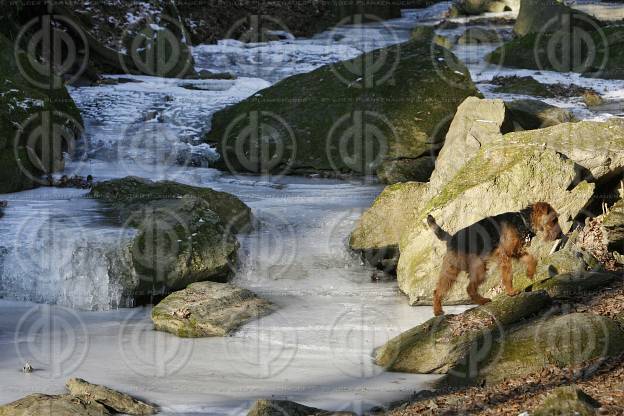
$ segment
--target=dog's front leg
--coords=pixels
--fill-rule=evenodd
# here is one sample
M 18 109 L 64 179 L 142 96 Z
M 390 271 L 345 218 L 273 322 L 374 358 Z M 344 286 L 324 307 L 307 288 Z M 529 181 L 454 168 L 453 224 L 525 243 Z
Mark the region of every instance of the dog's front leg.
M 526 253 L 520 259 L 526 266 L 527 270 L 526 271 L 527 277 L 532 280 L 534 277 L 536 272 L 537 262 L 538 264 L 537 259 L 530 254 Z
M 513 288 L 513 284 L 512 265 L 511 258 L 501 253 L 498 257 L 498 262 L 502 278 L 503 285 L 506 292 L 508 296 L 514 296 L 521 293 Z

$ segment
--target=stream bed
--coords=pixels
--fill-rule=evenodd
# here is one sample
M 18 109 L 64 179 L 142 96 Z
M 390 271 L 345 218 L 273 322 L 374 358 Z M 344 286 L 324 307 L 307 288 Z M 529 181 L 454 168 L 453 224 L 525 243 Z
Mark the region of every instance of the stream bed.
M 358 218 L 384 188 L 369 181 L 345 181 L 297 177 L 230 176 L 208 167 L 217 154 L 200 140 L 214 112 L 254 94 L 285 77 L 408 39 L 415 24 L 435 24 L 450 5 L 447 1 L 423 10 L 406 10 L 402 19 L 334 30 L 306 39 L 288 39 L 261 44 L 243 44 L 234 40 L 196 47 L 194 53 L 198 69 L 232 72 L 236 80 L 168 80 L 146 77 L 129 77 L 133 82 L 70 89 L 85 119 L 85 160 L 68 162 L 64 174 L 92 175 L 98 180 L 134 175 L 155 180 L 166 179 L 233 193 L 250 206 L 260 225 L 250 234 L 240 235 L 240 263 L 232 283 L 248 288 L 278 305 L 277 312 L 246 325 L 230 337 L 188 340 L 153 331 L 148 308 L 115 309 L 115 289 L 108 284 L 105 258 L 134 235 L 107 222 L 106 210 L 80 190 L 43 188 L 2 196 L 10 202 L 0 226 L 0 379 L 12 381 L 0 389 L 0 404 L 34 393 L 61 393 L 68 377 L 81 377 L 162 405 L 164 415 L 244 415 L 255 398 L 285 398 L 320 408 L 361 412 L 406 398 L 435 381 L 438 376 L 388 373 L 373 364 L 372 351 L 390 338 L 432 317 L 431 307 L 410 307 L 394 281 L 372 281 L 372 271 L 347 249 L 347 239 Z M 456 47 L 455 52 L 466 60 L 473 77 L 488 98 L 519 98 L 492 94 L 486 82 L 498 73 L 525 73 L 492 68 L 482 61 L 489 47 Z M 591 81 L 591 85 L 615 100 L 624 97 L 624 81 Z M 590 83 L 574 75 L 525 71 L 545 82 Z M 596 119 L 612 116 L 590 111 L 576 100 L 551 102 L 573 109 L 579 117 Z M 19 370 L 26 360 L 32 362 L 36 372 L 23 375 Z M 466 307 L 448 307 L 449 314 L 462 311 Z

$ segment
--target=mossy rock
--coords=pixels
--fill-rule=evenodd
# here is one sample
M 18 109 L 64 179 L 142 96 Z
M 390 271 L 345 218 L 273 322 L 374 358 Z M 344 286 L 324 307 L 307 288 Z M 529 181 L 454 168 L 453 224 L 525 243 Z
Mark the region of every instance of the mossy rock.
M 440 385 L 458 385 L 486 383 L 490 385 L 500 383 L 507 379 L 520 378 L 540 371 L 549 366 L 568 368 L 596 362 L 621 354 L 624 350 L 624 332 L 615 321 L 606 317 L 587 313 L 573 313 L 560 316 L 545 316 L 539 319 L 508 330 L 481 354 L 474 356 L 479 358 L 481 371 L 475 377 L 464 377 L 468 373 L 465 365 L 452 368 Z
M 455 176 L 425 203 L 420 204 L 419 210 L 413 217 L 410 229 L 402 234 L 399 246 L 401 254 L 397 270 L 399 288 L 409 296 L 411 304 L 421 305 L 430 304 L 447 245 L 437 239 L 425 223 L 426 216 L 431 214 L 443 228 L 451 234 L 484 218 L 506 212 L 518 211 L 537 201 L 547 201 L 558 211 L 560 224 L 566 233 L 572 225 L 572 221 L 593 197 L 594 185 L 586 182 L 575 183 L 577 173 L 575 163 L 551 150 L 535 149 L 506 140 L 507 134 L 501 142 L 494 142 L 481 148 L 475 157 L 466 163 Z M 535 237 L 528 249 L 539 261 L 536 279 L 549 278 L 548 268 L 552 265 L 561 273 L 578 271 L 584 267 L 584 263 L 571 249 L 558 251 L 550 255 L 554 243 Z M 446 298 L 446 304 L 470 303 L 465 290 L 467 281 L 461 276 Z M 493 261 L 481 290 L 486 294 L 491 294 L 501 283 L 497 267 Z M 514 261 L 514 286 L 521 290 L 532 283 L 526 276 L 524 267 Z
M 546 98 L 554 98 L 555 94 L 549 89 L 547 85 L 541 83 L 532 77 L 528 76 L 528 77 L 506 77 L 503 82 L 494 89 L 493 92 L 500 93 L 517 94 L 521 94 Z
M 557 71 L 562 72 L 578 72 L 595 78 L 618 79 L 624 79 L 624 26 L 610 26 L 588 32 L 594 47 L 590 49 L 584 48 L 576 55 L 573 61 L 566 60 L 557 53 L 550 52 L 548 45 L 558 41 L 559 34 L 546 33 L 541 35 L 533 33 L 511 40 L 494 51 L 486 58 L 489 62 L 514 68 Z
M 390 271 L 395 270 L 399 255 L 399 244 L 401 237 L 411 226 L 419 210 L 419 206 L 425 201 L 424 197 L 427 190 L 427 183 L 408 182 L 387 186 L 370 208 L 360 218 L 355 229 L 350 236 L 349 243 L 350 248 L 361 253 L 368 263 L 378 267 L 386 268 L 386 262 L 390 260 Z
M 66 382 L 66 387 L 71 396 L 79 398 L 88 403 L 95 403 L 106 406 L 106 408 L 114 410 L 116 412 L 134 416 L 142 416 L 155 414 L 158 411 L 156 407 L 138 400 L 126 394 L 114 390 L 104 386 L 92 384 L 82 379 L 76 378 L 72 378 Z
M 526 130 L 533 130 L 551 127 L 564 123 L 574 122 L 578 121 L 570 111 L 565 109 L 554 106 L 539 100 L 529 99 L 506 101 L 505 106 L 507 110 L 507 115 L 503 129 L 507 132 Z
M 186 289 L 172 293 L 153 308 L 152 313 L 152 320 L 156 330 L 169 332 L 180 337 L 192 338 L 205 337 L 225 336 L 252 319 L 257 319 L 275 310 L 272 304 L 258 297 L 250 291 L 229 284 L 210 282 L 200 282 L 189 285 Z
M 284 400 L 257 400 L 247 415 L 250 416 L 354 416 L 354 413 L 348 412 L 332 412 L 319 409 Z
M 591 181 L 601 181 L 613 178 L 620 174 L 624 166 L 624 136 L 624 120 L 615 118 L 604 122 L 583 121 L 575 123 L 565 123 L 538 130 L 513 132 L 506 135 L 498 144 L 503 146 L 522 147 L 528 152 L 546 149 L 551 150 L 563 155 L 578 165 L 581 171 L 585 171 L 584 177 Z
M 63 168 L 63 158 L 60 152 L 50 159 L 41 158 L 35 143 L 27 143 L 27 139 L 34 130 L 42 125 L 43 120 L 48 120 L 56 126 L 69 130 L 79 138 L 82 122 L 79 111 L 64 85 L 62 80 L 56 77 L 47 78 L 47 82 L 57 88 L 41 88 L 34 85 L 27 77 L 38 80 L 39 74 L 28 72 L 27 65 L 18 66 L 18 59 L 24 63 L 28 60 L 26 52 L 16 51 L 13 42 L 0 34 L 0 193 L 10 193 L 32 188 L 38 184 L 37 178 L 45 173 L 53 172 Z M 33 153 L 27 152 L 27 144 L 33 149 Z
M 571 273 L 561 274 L 545 280 L 536 283 L 531 286 L 531 290 L 544 290 L 554 299 L 563 300 L 576 297 L 594 292 L 597 289 L 607 285 L 617 278 L 617 275 L 612 273 L 590 272 Z
M 127 248 L 126 261 L 115 262 L 109 274 L 116 286 L 122 288 L 122 305 L 131 305 L 160 298 L 174 291 L 183 289 L 192 283 L 206 280 L 224 282 L 229 278 L 236 266 L 239 245 L 235 233 L 250 228 L 252 216 L 250 208 L 235 196 L 207 188 L 202 188 L 171 182 L 156 182 L 132 177 L 96 183 L 90 193 L 90 197 L 111 204 L 114 212 L 124 227 L 135 228 L 136 234 Z
M 501 42 L 501 38 L 496 30 L 475 27 L 473 28 L 468 28 L 458 39 L 458 44 L 482 44 L 497 43 Z
M 225 224 L 236 230 L 248 227 L 252 220 L 251 209 L 238 198 L 230 194 L 213 190 L 209 188 L 197 187 L 170 181 L 155 182 L 137 177 L 127 177 L 125 178 L 96 183 L 90 193 L 90 197 L 114 204 L 121 209 L 125 207 L 133 207 L 153 201 L 165 199 L 176 199 L 186 195 L 192 195 L 205 201 L 209 208 L 217 214 Z M 127 218 L 128 215 L 121 215 Z
M 596 411 L 601 405 L 594 399 L 575 386 L 558 387 L 548 394 L 544 400 L 531 414 L 533 416 L 567 416 L 571 415 L 580 416 L 592 416 L 596 415 Z
M 458 316 L 448 315 L 434 318 L 394 338 L 375 351 L 375 362 L 390 371 L 414 373 L 428 373 L 445 374 L 451 369 L 471 359 L 475 347 L 500 336 L 506 328 L 541 311 L 550 304 L 550 297 L 544 291 L 522 293 L 514 297 L 502 295 L 494 299 L 492 303 L 469 310 Z
M 24 416 L 43 415 L 66 416 L 108 416 L 112 414 L 104 405 L 94 402 L 86 402 L 70 395 L 55 395 L 33 394 L 24 398 L 0 407 L 0 416 Z
M 333 174 L 368 175 L 376 174 L 380 166 L 399 160 L 416 159 L 432 155 L 444 135 L 457 106 L 468 96 L 480 96 L 465 66 L 448 50 L 433 44 L 433 30 L 429 30 L 429 35 L 397 45 L 373 51 L 351 60 L 321 67 L 309 73 L 292 76 L 256 94 L 248 99 L 214 114 L 211 131 L 206 136 L 206 141 L 214 145 L 223 157 L 217 166 L 238 173 L 242 172 L 291 174 L 311 172 L 329 172 Z M 376 62 L 379 66 L 363 71 L 357 70 L 366 62 Z

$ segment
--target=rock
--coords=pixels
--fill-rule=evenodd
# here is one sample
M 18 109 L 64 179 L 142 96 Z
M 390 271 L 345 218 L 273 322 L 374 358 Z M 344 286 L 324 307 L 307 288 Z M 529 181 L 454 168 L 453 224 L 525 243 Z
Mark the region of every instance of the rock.
M 237 78 L 234 74 L 227 72 L 221 73 L 217 73 L 206 70 L 200 70 L 198 74 L 198 75 L 200 79 L 209 80 L 233 80 Z
M 331 412 L 302 405 L 294 402 L 282 400 L 257 400 L 249 412 L 247 416 L 351 416 L 355 413 L 347 412 Z
M 500 100 L 482 100 L 475 97 L 468 97 L 458 108 L 445 139 L 445 143 L 436 160 L 436 166 L 429 184 L 411 183 L 397 184 L 387 188 L 378 198 L 370 209 L 363 215 L 350 239 L 350 247 L 354 250 L 363 253 L 365 259 L 374 266 L 390 271 L 394 271 L 399 252 L 398 245 L 401 238 L 415 223 L 418 213 L 461 168 L 464 164 L 478 153 L 482 146 L 498 140 L 503 140 L 502 132 L 553 124 L 573 117 L 568 112 L 538 101 L 529 100 L 504 103 Z
M 154 182 L 149 180 L 135 177 L 127 177 L 125 178 L 96 183 L 90 193 L 90 197 L 114 204 L 122 208 L 130 206 L 137 203 L 141 204 L 160 199 L 172 199 L 179 198 L 185 195 L 192 195 L 205 201 L 211 210 L 215 212 L 220 217 L 224 224 L 228 224 L 235 229 L 241 229 L 249 227 L 252 219 L 251 209 L 236 197 L 228 193 L 215 191 L 209 188 L 201 188 L 169 181 Z
M 118 413 L 141 416 L 155 414 L 157 411 L 156 407 L 140 401 L 126 394 L 121 393 L 104 386 L 92 384 L 78 378 L 72 378 L 65 384 L 70 395 L 78 398 L 86 403 L 90 404 L 94 403 L 106 406 L 106 408 L 111 409 Z
M 595 362 L 621 354 L 624 350 L 624 332 L 616 322 L 606 317 L 587 313 L 572 313 L 564 316 L 547 316 L 505 332 L 487 352 L 479 357 L 485 370 L 478 376 L 470 380 L 470 383 L 480 383 L 485 382 L 489 385 L 500 383 L 507 379 L 518 378 L 540 371 L 548 366 L 556 366 L 560 368 L 567 368 Z M 443 384 L 464 384 L 466 380 L 461 380 L 450 372 Z M 453 368 L 453 372 L 462 373 L 462 368 Z
M 577 273 L 568 273 L 559 275 L 536 283 L 530 286 L 530 290 L 544 290 L 554 299 L 563 300 L 580 296 L 591 292 L 598 288 L 606 286 L 618 276 L 612 273 L 590 272 L 579 272 Z
M 510 11 L 517 10 L 518 5 L 516 0 L 455 0 L 453 4 L 453 12 L 451 13 L 451 17 L 463 15 L 478 15 L 489 12 L 494 13 L 500 13 L 506 11 Z
M 557 387 L 549 393 L 541 405 L 530 414 L 533 416 L 566 416 L 570 415 L 581 416 L 594 416 L 600 405 L 595 399 L 585 393 L 580 389 L 573 386 Z
M 624 139 L 624 120 L 615 118 L 604 122 L 594 122 L 586 121 L 575 123 L 566 123 L 539 130 L 516 132 L 505 135 L 504 141 L 528 148 L 539 149 L 550 149 L 563 155 L 580 166 L 590 174 L 588 179 L 595 180 L 605 180 L 615 176 L 624 168 Z
M 554 98 L 555 94 L 549 89 L 548 85 L 541 83 L 531 76 L 522 77 L 516 76 L 512 76 L 508 77 L 497 77 L 493 79 L 492 83 L 498 86 L 492 91 L 498 93 L 519 94 L 548 98 Z
M 114 263 L 109 269 L 109 277 L 114 287 L 121 288 L 120 303 L 124 305 L 148 301 L 186 287 L 191 283 L 207 280 L 225 282 L 236 265 L 238 245 L 234 232 L 250 226 L 251 216 L 250 209 L 235 196 L 205 188 L 201 188 L 170 182 L 153 182 L 137 178 L 129 177 L 95 184 L 89 196 L 111 204 L 125 227 L 137 230 L 120 262 Z
M 372 207 L 365 212 L 359 220 L 355 229 L 350 236 L 349 245 L 351 249 L 362 253 L 363 257 L 372 265 L 391 271 L 395 269 L 399 256 L 399 244 L 401 237 L 411 226 L 417 215 L 427 190 L 427 184 L 413 182 L 396 184 L 386 187 L 382 193 L 375 201 Z
M 416 159 L 405 159 L 389 161 L 378 167 L 377 174 L 378 178 L 384 183 L 388 184 L 392 184 L 412 181 L 423 182 L 428 181 L 435 166 L 435 158 L 432 156 L 424 156 Z
M 540 312 L 550 304 L 550 299 L 546 292 L 522 293 L 515 297 L 500 295 L 487 305 L 471 309 L 460 315 L 448 315 L 434 318 L 396 337 L 375 351 L 375 362 L 390 371 L 414 373 L 425 373 L 446 374 L 450 368 L 457 366 L 470 358 L 474 344 L 488 339 L 490 343 L 492 338 L 502 336 L 501 331 L 511 325 Z
M 574 60 L 562 58 L 558 52 L 553 53 L 550 46 L 560 41 L 562 33 L 568 33 L 571 31 L 556 33 L 533 33 L 511 40 L 500 47 L 487 56 L 486 60 L 492 63 L 509 67 L 539 70 L 549 70 L 561 72 L 573 72 L 596 78 L 615 79 L 624 79 L 624 49 L 621 44 L 624 37 L 624 26 L 601 27 L 588 28 L 583 33 L 584 38 L 583 42 L 594 45 L 590 48 L 582 48 L 575 56 Z
M 156 330 L 169 332 L 181 337 L 202 337 L 225 336 L 245 323 L 252 319 L 256 319 L 271 312 L 274 308 L 269 302 L 259 298 L 250 291 L 227 284 L 208 282 L 190 284 L 186 289 L 172 293 L 152 309 L 152 319 Z
M 555 126 L 564 123 L 574 122 L 578 121 L 571 112 L 565 109 L 550 105 L 542 101 L 529 99 L 504 102 L 507 110 L 507 115 L 504 128 L 506 132 L 526 130 L 535 130 Z
M 556 0 L 545 0 L 541 1 L 529 0 L 522 0 L 519 12 L 514 29 L 514 33 L 518 36 L 522 36 L 533 33 L 554 33 L 564 28 L 566 24 L 585 30 L 594 31 L 602 25 L 596 19 L 585 13 L 567 6 L 562 1 Z
M 335 175 L 373 175 L 382 167 L 384 178 L 392 178 L 391 167 L 396 161 L 415 160 L 432 155 L 445 133 L 458 105 L 467 97 L 480 95 L 472 82 L 464 65 L 447 49 L 432 44 L 434 33 L 430 28 L 426 39 L 415 40 L 371 52 L 355 59 L 321 67 L 314 71 L 290 77 L 240 103 L 215 113 L 206 141 L 216 146 L 223 159 L 217 166 L 235 172 L 263 172 L 285 174 L 330 172 Z M 268 152 L 258 159 L 256 152 L 258 146 L 248 128 L 250 116 L 258 115 L 265 131 L 258 136 L 267 141 L 260 147 Z M 370 61 L 383 64 L 376 67 L 373 75 L 358 72 L 359 63 Z M 361 133 L 374 139 L 365 141 L 372 146 L 360 150 L 357 126 L 366 126 Z M 305 99 L 289 100 L 283 98 L 296 96 L 303 88 L 306 92 Z M 416 170 L 419 180 L 424 176 L 420 168 Z
M 500 100 L 483 100 L 476 97 L 469 97 L 459 106 L 448 132 L 443 146 L 437 158 L 434 171 L 431 177 L 430 190 L 438 190 L 455 176 L 462 166 L 476 154 L 482 146 L 487 144 L 498 138 L 502 137 L 501 130 L 505 120 L 506 112 L 504 102 Z
M 403 233 L 399 246 L 401 254 L 397 269 L 399 286 L 409 297 L 412 304 L 430 304 L 433 291 L 438 278 L 439 268 L 446 250 L 445 244 L 439 241 L 429 229 L 424 220 L 428 214 L 433 215 L 441 226 L 451 234 L 486 217 L 506 212 L 517 211 L 537 201 L 547 201 L 560 213 L 559 222 L 566 233 L 572 225 L 571 220 L 583 209 L 592 197 L 595 185 L 584 182 L 576 183 L 577 172 L 574 163 L 553 150 L 528 146 L 511 139 L 506 135 L 502 140 L 482 147 L 477 154 L 464 165 L 454 178 L 447 183 L 425 203 L 421 204 L 419 212 L 414 217 L 410 231 Z M 571 249 L 550 254 L 554 243 L 545 243 L 539 238 L 534 238 L 529 251 L 539 260 L 537 279 L 548 277 L 548 266 L 553 265 L 560 273 L 578 271 L 584 264 Z M 468 303 L 464 281 L 461 277 L 447 297 L 446 304 Z M 482 292 L 489 292 L 499 285 L 500 279 L 496 266 L 491 264 L 486 281 L 481 287 Z M 521 289 L 529 284 L 522 266 L 514 264 L 514 285 Z
M 497 43 L 501 42 L 501 38 L 496 30 L 492 29 L 486 29 L 477 27 L 473 27 L 466 30 L 458 39 L 458 44 L 472 44 L 493 43 Z
M 68 395 L 58 395 L 54 396 L 39 394 L 33 394 L 24 398 L 0 407 L 0 416 L 29 416 L 40 415 L 69 416 L 106 416 L 111 415 L 110 411 L 104 406 L 96 402 L 85 402 L 78 398 Z
M 64 169 L 64 161 L 61 151 L 69 151 L 66 145 L 48 158 L 42 158 L 37 149 L 41 144 L 29 142 L 28 139 L 35 131 L 45 121 L 43 117 L 59 131 L 64 131 L 64 137 L 75 144 L 80 135 L 82 120 L 79 111 L 61 79 L 56 77 L 49 78 L 37 73 L 26 72 L 30 59 L 25 52 L 17 50 L 12 41 L 0 33 L 0 95 L 2 102 L 0 106 L 0 193 L 10 193 L 32 188 L 41 183 L 38 178 L 44 174 Z M 31 151 L 27 150 L 27 143 L 35 150 Z M 22 64 L 23 70 L 19 70 L 18 59 Z M 56 88 L 44 88 L 51 85 Z M 36 87 L 35 82 L 42 84 Z M 25 73 L 30 79 L 26 78 Z
M 624 254 L 624 199 L 622 199 L 608 209 L 610 210 L 604 215 L 601 228 L 605 237 L 607 249 L 613 252 L 617 251 L 621 254 Z

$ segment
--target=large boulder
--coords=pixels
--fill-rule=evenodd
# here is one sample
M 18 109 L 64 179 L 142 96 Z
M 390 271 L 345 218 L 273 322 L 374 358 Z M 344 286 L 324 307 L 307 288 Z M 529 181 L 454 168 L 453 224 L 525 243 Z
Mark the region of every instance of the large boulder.
M 562 274 L 537 282 L 531 286 L 531 290 L 545 290 L 553 299 L 562 300 L 573 299 L 591 292 L 596 289 L 606 286 L 617 278 L 617 275 L 612 273 L 592 272 L 578 272 L 576 273 L 568 273 Z
M 121 291 L 119 303 L 129 306 L 163 296 L 173 291 L 183 289 L 191 283 L 207 280 L 225 282 L 235 268 L 238 246 L 235 232 L 249 226 L 251 219 L 250 209 L 235 196 L 205 188 L 200 188 L 169 182 L 153 182 L 132 177 L 95 184 L 91 192 L 92 197 L 110 204 L 125 228 L 136 230 L 133 237 L 123 251 L 123 261 L 115 263 L 116 267 L 109 269 L 109 277 Z
M 66 387 L 70 395 L 90 404 L 98 404 L 103 405 L 109 409 L 113 409 L 115 412 L 129 415 L 138 416 L 151 415 L 157 413 L 157 408 L 151 405 L 138 400 L 124 393 L 119 392 L 104 386 L 92 384 L 82 379 L 74 378 L 67 381 Z
M 187 338 L 202 337 L 225 336 L 252 319 L 256 319 L 271 312 L 274 308 L 271 303 L 260 298 L 248 290 L 236 287 L 232 285 L 212 282 L 202 282 L 189 285 L 186 289 L 172 293 L 152 309 L 152 319 L 156 330 L 169 332 L 178 336 Z
M 506 328 L 539 312 L 550 304 L 550 298 L 545 292 L 523 293 L 515 297 L 500 295 L 490 304 L 469 310 L 459 315 L 447 315 L 434 318 L 397 336 L 375 351 L 375 362 L 390 371 L 414 373 L 426 373 L 445 374 L 453 367 L 467 360 L 472 352 L 473 345 L 478 342 L 483 342 L 485 338 L 499 337 Z
M 471 379 L 470 383 L 479 383 L 496 384 L 506 379 L 519 378 L 537 372 L 549 366 L 564 368 L 576 367 L 584 364 L 595 363 L 608 358 L 617 356 L 624 352 L 624 332 L 617 322 L 606 317 L 587 313 L 573 313 L 560 316 L 555 315 L 547 316 L 505 332 L 504 336 L 499 338 L 485 356 L 474 356 L 482 362 L 483 371 L 477 376 Z M 460 380 L 449 372 L 444 384 L 464 384 L 466 380 Z M 456 372 L 461 372 L 461 367 L 452 369 Z
M 604 215 L 601 226 L 608 251 L 615 251 L 621 254 L 624 254 L 624 199 L 621 199 L 610 208 L 608 212 Z
M 16 192 L 36 186 L 40 175 L 60 170 L 64 167 L 63 152 L 68 150 L 69 145 L 74 145 L 79 138 L 82 122 L 79 111 L 60 78 L 54 76 L 47 78 L 47 84 L 54 88 L 44 88 L 41 74 L 28 72 L 26 63 L 31 61 L 27 54 L 16 48 L 12 41 L 0 34 L 0 193 Z M 43 137 L 37 136 L 37 129 L 49 124 L 58 139 L 68 139 L 42 144 Z M 38 149 L 55 144 L 62 144 L 49 155 L 42 154 Z M 18 60 L 23 64 L 20 69 Z
M 504 102 L 500 100 L 484 100 L 471 96 L 460 105 L 448 131 L 444 144 L 437 158 L 435 169 L 431 177 L 430 186 L 431 190 L 438 190 L 445 184 L 454 177 L 461 167 L 477 153 L 481 147 L 503 136 L 501 132 L 506 116 L 506 110 Z
M 387 187 L 377 199 L 371 208 L 363 214 L 350 238 L 350 246 L 353 250 L 363 253 L 366 260 L 373 265 L 391 271 L 395 268 L 399 253 L 399 240 L 414 224 L 422 207 L 437 194 L 444 185 L 454 177 L 464 164 L 478 153 L 482 146 L 502 139 L 504 132 L 555 125 L 573 118 L 568 112 L 538 101 L 529 100 L 523 101 L 504 102 L 500 100 L 488 100 L 469 97 L 459 107 L 446 136 L 444 144 L 436 160 L 436 167 L 431 177 L 430 183 L 401 183 Z
M 409 231 L 403 234 L 400 243 L 401 254 L 398 265 L 398 278 L 400 289 L 408 295 L 412 304 L 430 304 L 447 245 L 439 241 L 425 223 L 426 216 L 431 213 L 441 226 L 451 234 L 484 218 L 506 212 L 520 210 L 537 201 L 547 201 L 558 211 L 560 224 L 565 233 L 570 229 L 573 220 L 592 198 L 595 185 L 585 182 L 576 183 L 577 170 L 574 163 L 553 150 L 517 144 L 506 137 L 502 140 L 482 147 L 475 157 L 465 164 L 455 177 L 442 187 L 437 194 L 423 204 Z M 571 250 L 562 250 L 550 255 L 554 244 L 544 242 L 539 238 L 534 238 L 528 250 L 539 260 L 537 278 L 548 277 L 548 267 L 552 266 L 562 273 L 577 271 L 585 265 Z M 447 304 L 468 303 L 464 282 L 461 277 L 445 299 Z M 496 264 L 491 264 L 482 291 L 490 292 L 499 286 L 500 279 Z M 524 268 L 514 264 L 514 284 L 520 289 L 529 284 Z
M 514 39 L 506 43 L 488 55 L 487 60 L 493 64 L 516 68 L 579 73 L 596 78 L 617 79 L 624 79 L 624 31 L 624 25 L 614 25 L 605 27 L 592 26 L 584 29 L 574 28 L 580 32 L 578 42 L 583 44 L 574 55 L 574 59 L 570 59 L 570 55 L 565 55 L 565 48 L 560 47 L 561 42 L 568 42 L 570 29 L 553 33 L 549 32 L 531 33 Z
M 369 175 L 384 171 L 383 179 L 392 180 L 392 168 L 386 168 L 398 161 L 415 161 L 418 179 L 427 178 L 431 171 L 422 174 L 420 159 L 426 158 L 430 170 L 430 159 L 444 135 L 458 105 L 467 97 L 480 94 L 471 81 L 469 72 L 450 51 L 436 45 L 432 46 L 433 31 L 429 30 L 426 36 L 398 45 L 369 52 L 355 59 L 321 67 L 311 72 L 290 77 L 242 102 L 216 113 L 212 120 L 212 128 L 205 140 L 216 146 L 223 159 L 216 166 L 236 172 L 294 173 L 319 172 L 334 174 Z M 306 91 L 302 99 L 300 91 Z

